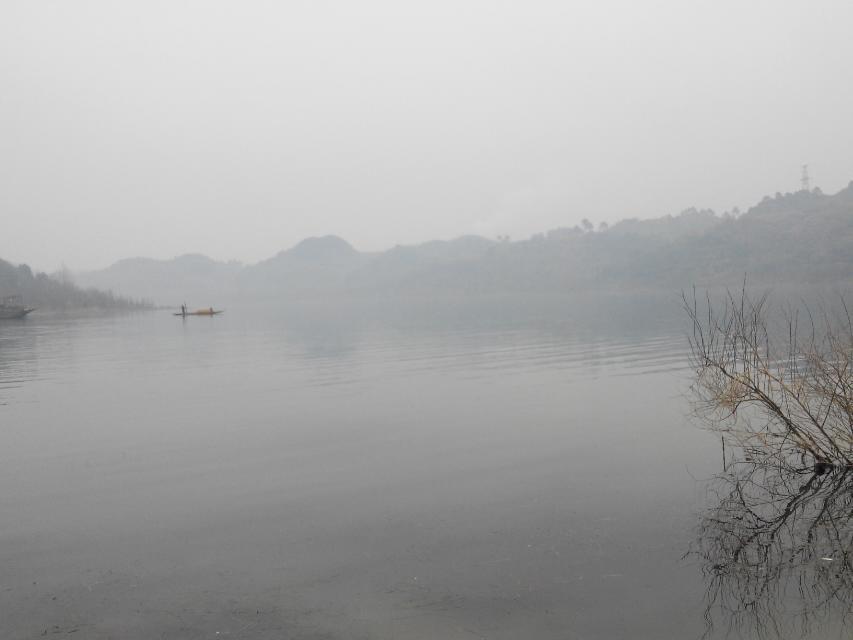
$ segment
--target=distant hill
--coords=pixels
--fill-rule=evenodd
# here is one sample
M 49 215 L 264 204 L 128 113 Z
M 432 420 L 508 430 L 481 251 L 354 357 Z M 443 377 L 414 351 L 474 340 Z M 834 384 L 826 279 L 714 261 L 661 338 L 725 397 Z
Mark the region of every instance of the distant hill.
M 239 262 L 219 262 L 199 254 L 188 254 L 168 260 L 159 260 L 147 258 L 131 258 L 122 260 L 105 269 L 77 274 L 77 281 L 87 286 L 119 291 L 135 298 L 152 300 L 159 304 L 179 305 L 190 299 L 194 300 L 193 304 L 206 305 L 223 290 L 232 291 L 236 285 L 235 279 L 243 267 Z
M 40 272 L 34 273 L 27 264 L 16 265 L 0 259 L 0 299 L 10 296 L 20 296 L 25 305 L 45 309 L 114 308 L 139 308 L 147 306 L 145 302 L 115 295 L 110 291 L 102 291 L 92 288 L 80 288 L 72 282 L 68 273 L 51 276 Z
M 190 297 L 200 304 L 225 298 L 278 297 L 285 299 L 339 295 L 421 295 L 532 292 L 674 290 L 687 287 L 737 286 L 746 276 L 753 285 L 823 285 L 853 282 L 853 183 L 835 195 L 825 195 L 818 189 L 768 197 L 746 212 L 719 215 L 709 210 L 689 209 L 678 215 L 647 220 L 629 219 L 595 230 L 591 224 L 553 230 L 521 241 L 497 241 L 475 236 L 396 247 L 380 253 L 361 253 L 337 236 L 309 238 L 267 260 L 251 266 L 216 262 L 202 256 L 185 256 L 168 261 L 137 259 L 122 261 L 105 270 L 80 275 L 80 282 L 174 304 Z
M 258 266 L 287 262 L 299 261 L 305 263 L 348 264 L 360 254 L 346 241 L 334 235 L 326 235 L 328 236 L 307 238 L 288 250 L 281 252 L 276 256 L 259 264 Z
M 289 295 L 311 296 L 316 292 L 336 290 L 346 287 L 348 276 L 368 261 L 370 255 L 360 253 L 344 240 L 336 236 L 325 236 L 316 238 L 309 238 L 267 260 L 245 268 L 238 276 L 239 291 L 245 295 L 264 296 Z
M 724 220 L 703 234 L 672 243 L 664 247 L 655 255 L 649 256 L 638 265 L 647 280 L 657 277 L 663 282 L 682 283 L 689 281 L 704 285 L 725 285 L 746 275 L 753 283 L 782 284 L 825 284 L 853 279 L 853 182 L 847 188 L 832 196 L 827 196 L 818 190 L 776 195 L 773 199 L 768 197 L 740 217 Z
M 684 211 L 677 216 L 670 215 L 656 219 L 642 220 L 634 218 L 620 221 L 608 229 L 609 233 L 626 236 L 635 235 L 647 237 L 654 237 L 671 241 L 676 241 L 684 238 L 699 236 L 709 231 L 723 220 L 711 210 L 707 209 L 699 210 L 692 208 Z
M 433 241 L 413 246 L 398 246 L 374 256 L 365 262 L 347 278 L 348 290 L 355 292 L 406 293 L 424 279 L 435 278 L 447 273 L 469 270 L 485 259 L 498 243 L 478 236 L 464 236 L 450 241 Z M 432 282 L 431 287 L 446 286 L 456 290 L 454 283 Z

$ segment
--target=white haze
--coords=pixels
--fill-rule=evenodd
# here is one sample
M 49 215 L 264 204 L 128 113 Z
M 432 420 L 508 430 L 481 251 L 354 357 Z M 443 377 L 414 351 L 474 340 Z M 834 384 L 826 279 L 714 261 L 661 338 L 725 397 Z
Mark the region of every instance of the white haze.
M 834 192 L 853 178 L 853 39 L 853 5 L 846 1 L 660 2 L 225 2 L 219 0 L 151 2 L 5 0 L 0 7 L 0 258 L 44 268 L 95 268 L 135 254 L 164 258 L 191 251 L 253 263 L 310 236 L 336 232 L 364 251 L 469 233 L 521 237 L 588 218 L 596 222 L 673 213 L 692 205 L 722 209 L 752 204 L 767 193 L 798 189 L 800 164 L 809 163 L 817 185 Z

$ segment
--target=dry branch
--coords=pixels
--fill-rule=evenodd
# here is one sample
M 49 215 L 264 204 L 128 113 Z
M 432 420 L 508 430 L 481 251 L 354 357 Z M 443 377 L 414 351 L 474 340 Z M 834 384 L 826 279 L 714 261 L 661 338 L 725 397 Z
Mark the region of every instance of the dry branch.
M 728 292 L 721 303 L 714 303 L 707 294 L 701 305 L 694 290 L 692 299 L 683 294 L 684 308 L 692 322 L 691 361 L 697 374 L 692 388 L 695 395 L 697 415 L 747 457 L 766 461 L 776 459 L 781 465 L 810 455 L 816 464 L 849 467 L 853 464 L 853 323 L 845 301 L 841 300 L 841 310 L 835 313 L 823 310 L 816 316 L 807 308 L 781 313 L 779 322 L 771 326 L 766 295 L 751 299 L 744 287 L 738 296 Z

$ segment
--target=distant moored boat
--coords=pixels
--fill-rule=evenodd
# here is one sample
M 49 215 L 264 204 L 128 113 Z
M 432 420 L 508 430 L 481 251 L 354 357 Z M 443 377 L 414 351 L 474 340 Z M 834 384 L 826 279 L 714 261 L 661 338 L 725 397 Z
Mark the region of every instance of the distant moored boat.
M 0 300 L 0 319 L 8 319 L 21 318 L 25 316 L 36 309 L 29 307 L 21 304 L 21 296 L 9 296 Z

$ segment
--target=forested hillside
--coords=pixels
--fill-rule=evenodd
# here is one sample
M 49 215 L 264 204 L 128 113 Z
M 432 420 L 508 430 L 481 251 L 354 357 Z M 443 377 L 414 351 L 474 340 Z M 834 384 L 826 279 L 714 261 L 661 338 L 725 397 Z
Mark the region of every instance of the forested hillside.
M 185 256 L 168 261 L 141 259 L 123 261 L 105 270 L 80 276 L 83 282 L 171 304 L 193 296 L 205 305 L 209 296 L 247 298 L 277 297 L 286 299 L 340 295 L 438 295 L 444 293 L 488 293 L 646 290 L 676 290 L 694 285 L 701 287 L 735 286 L 746 277 L 755 285 L 828 285 L 853 281 L 853 184 L 835 195 L 825 195 L 818 189 L 768 197 L 744 213 L 736 211 L 719 215 L 709 210 L 689 209 L 678 215 L 648 220 L 627 219 L 611 226 L 590 224 L 556 229 L 520 241 L 492 240 L 476 236 L 397 247 L 378 253 L 361 253 L 337 236 L 311 238 L 267 260 L 252 266 L 216 262 L 202 256 Z
M 84 289 L 59 276 L 50 276 L 44 273 L 34 273 L 27 264 L 15 265 L 0 259 L 0 299 L 10 296 L 19 296 L 24 304 L 40 308 L 59 309 L 90 308 L 139 308 L 147 304 L 91 288 Z

